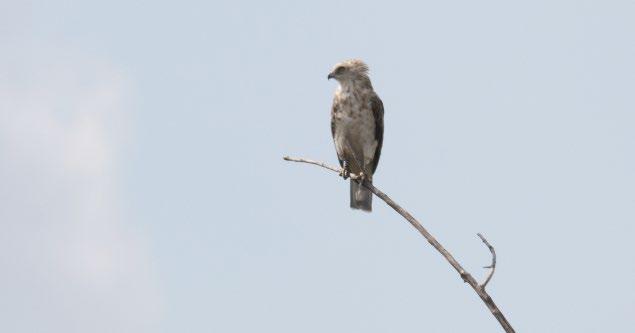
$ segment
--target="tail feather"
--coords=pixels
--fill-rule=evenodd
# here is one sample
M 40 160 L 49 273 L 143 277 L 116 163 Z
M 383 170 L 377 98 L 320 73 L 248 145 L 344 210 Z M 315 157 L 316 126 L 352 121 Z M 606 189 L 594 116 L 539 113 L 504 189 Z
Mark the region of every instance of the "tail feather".
M 350 207 L 354 209 L 360 209 L 367 212 L 372 212 L 372 192 L 354 180 L 350 180 Z

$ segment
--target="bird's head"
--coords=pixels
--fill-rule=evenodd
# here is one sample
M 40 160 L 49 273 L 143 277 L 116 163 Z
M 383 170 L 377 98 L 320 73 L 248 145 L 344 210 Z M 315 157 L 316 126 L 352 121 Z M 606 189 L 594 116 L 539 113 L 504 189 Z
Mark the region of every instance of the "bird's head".
M 328 79 L 334 78 L 341 83 L 363 79 L 368 79 L 368 66 L 362 61 L 358 59 L 354 59 L 341 62 L 334 66 L 333 70 L 328 74 Z

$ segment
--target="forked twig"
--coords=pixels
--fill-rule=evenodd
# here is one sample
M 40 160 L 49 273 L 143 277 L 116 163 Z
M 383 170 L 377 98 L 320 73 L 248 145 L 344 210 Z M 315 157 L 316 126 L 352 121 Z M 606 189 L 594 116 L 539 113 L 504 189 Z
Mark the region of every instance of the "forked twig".
M 481 233 L 477 233 L 478 236 L 489 249 L 492 255 L 492 261 L 491 265 L 482 267 L 485 268 L 489 268 L 491 269 L 486 279 L 480 286 L 483 290 L 489 282 L 493 276 L 495 271 L 496 265 L 496 255 L 494 247 L 491 245 Z
M 507 333 L 513 333 L 515 331 L 489 295 L 485 290 L 485 287 L 493 275 L 495 266 L 495 253 L 493 248 L 482 235 L 478 234 L 479 236 L 488 247 L 493 254 L 492 270 L 484 283 L 481 286 L 472 275 L 464 269 L 448 251 L 407 211 L 400 206 L 384 193 L 378 189 L 369 182 L 363 180 L 362 185 L 368 189 L 385 202 L 408 221 L 450 264 L 459 274 L 463 281 L 469 284 L 482 300 Z M 285 156 L 284 160 L 288 161 L 313 164 L 328 169 L 337 173 L 341 172 L 340 168 L 333 167 L 321 162 L 300 158 L 294 158 Z M 357 179 L 356 175 L 351 174 L 351 179 Z

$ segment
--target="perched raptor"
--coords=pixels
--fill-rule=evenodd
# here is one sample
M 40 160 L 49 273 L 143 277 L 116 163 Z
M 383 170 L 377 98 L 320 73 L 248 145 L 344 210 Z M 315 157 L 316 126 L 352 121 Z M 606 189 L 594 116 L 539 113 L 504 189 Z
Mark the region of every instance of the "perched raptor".
M 331 116 L 331 129 L 339 162 L 344 170 L 343 174 L 344 178 L 349 174 L 361 175 L 365 180 L 371 182 L 379 161 L 383 140 L 383 103 L 374 91 L 368 75 L 368 66 L 360 60 L 346 60 L 336 65 L 328 75 L 328 79 L 333 78 L 339 82 L 333 101 Z M 350 184 L 350 207 L 370 212 L 372 208 L 372 193 L 355 180 L 351 179 Z

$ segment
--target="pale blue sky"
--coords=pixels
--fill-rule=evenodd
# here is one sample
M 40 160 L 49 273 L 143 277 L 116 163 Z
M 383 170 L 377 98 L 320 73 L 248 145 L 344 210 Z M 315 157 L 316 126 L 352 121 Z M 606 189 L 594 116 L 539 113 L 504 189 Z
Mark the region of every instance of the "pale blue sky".
M 498 251 L 499 266 L 488 290 L 519 332 L 622 332 L 634 330 L 635 293 L 635 1 L 571 1 L 315 2 L 5 1 L 0 2 L 0 326 L 1 332 L 496 332 L 501 328 L 478 298 L 447 263 L 405 221 L 376 199 L 372 215 L 348 209 L 348 184 L 322 169 L 282 162 L 282 155 L 304 156 L 336 164 L 329 126 L 330 105 L 335 83 L 325 79 L 331 66 L 342 59 L 360 57 L 370 65 L 372 81 L 385 106 L 385 143 L 375 183 L 414 214 L 480 280 L 491 257 L 475 234 L 482 231 Z

